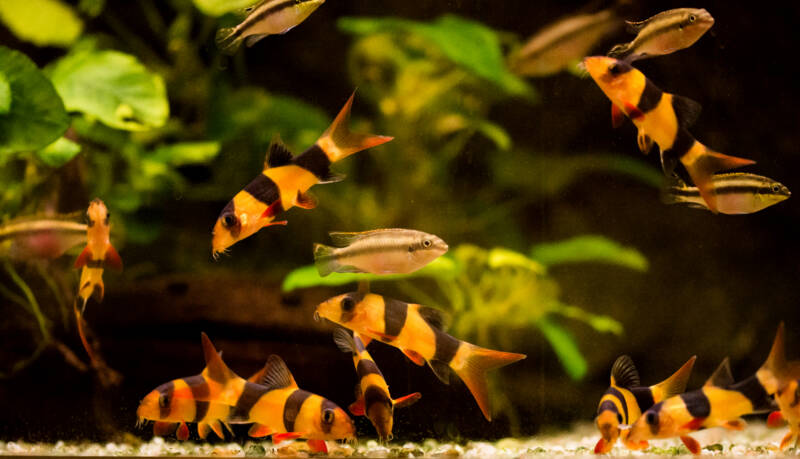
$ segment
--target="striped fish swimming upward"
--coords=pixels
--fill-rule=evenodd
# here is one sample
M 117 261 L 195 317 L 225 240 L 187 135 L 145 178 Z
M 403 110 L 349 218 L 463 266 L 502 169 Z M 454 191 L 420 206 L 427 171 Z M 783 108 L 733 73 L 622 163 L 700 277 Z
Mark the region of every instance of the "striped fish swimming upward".
M 421 398 L 421 394 L 417 392 L 396 399 L 392 399 L 385 379 L 366 348 L 370 341 L 370 338 L 363 338 L 356 332 L 350 333 L 342 328 L 337 328 L 334 332 L 334 341 L 343 352 L 351 353 L 359 380 L 357 384 L 358 399 L 348 408 L 352 414 L 358 416 L 366 416 L 374 426 L 382 441 L 392 440 L 393 414 L 393 409 L 409 406 Z
M 707 10 L 700 8 L 679 8 L 662 12 L 646 20 L 639 22 L 626 21 L 628 30 L 638 35 L 632 42 L 614 46 L 609 52 L 607 56 L 624 60 L 630 63 L 639 59 L 669 54 L 687 48 L 693 44 L 709 29 L 714 25 L 714 19 Z
M 417 304 L 411 304 L 374 294 L 359 292 L 352 292 L 328 299 L 317 307 L 314 317 L 322 317 L 356 332 L 361 336 L 379 340 L 398 348 L 417 365 L 423 365 L 427 362 L 438 378 L 448 385 L 450 368 L 461 378 L 472 394 L 486 419 L 491 421 L 491 405 L 488 395 L 486 372 L 526 358 L 523 354 L 503 352 L 480 347 L 455 338 L 442 330 L 442 317 L 438 310 Z
M 732 215 L 753 213 L 778 203 L 790 197 L 791 193 L 786 186 L 770 178 L 748 173 L 713 174 L 711 181 L 711 192 L 715 197 L 718 212 Z M 708 210 L 708 206 L 701 196 L 697 187 L 693 187 L 676 178 L 675 182 L 664 189 L 662 195 L 662 200 L 667 204 L 681 204 L 697 208 Z
M 214 226 L 212 241 L 212 253 L 215 258 L 233 244 L 250 236 L 266 226 L 285 225 L 287 221 L 276 221 L 276 216 L 294 206 L 310 209 L 316 207 L 316 200 L 307 192 L 314 184 L 339 182 L 343 177 L 332 173 L 329 168 L 331 164 L 357 152 L 391 141 L 392 137 L 351 133 L 347 126 L 354 94 L 352 94 L 331 125 L 322 135 L 315 144 L 296 157 L 281 143 L 275 142 L 271 145 L 262 172 L 232 199 L 223 209 Z
M 727 357 L 702 388 L 671 397 L 656 404 L 646 411 L 642 415 L 631 427 L 625 445 L 632 449 L 646 448 L 648 439 L 679 437 L 692 454 L 699 454 L 701 448 L 698 442 L 687 434 L 706 428 L 723 427 L 732 430 L 741 430 L 746 426 L 741 416 L 772 410 L 772 400 L 755 374 L 739 383 L 734 383 Z
M 671 376 L 662 382 L 652 386 L 641 386 L 639 375 L 631 358 L 625 354 L 616 360 L 612 368 L 609 388 L 603 395 L 599 404 L 596 424 L 602 435 L 595 448 L 595 453 L 607 453 L 611 450 L 623 431 L 620 425 L 630 425 L 638 419 L 643 411 L 663 400 L 684 391 L 697 356 L 693 356 Z

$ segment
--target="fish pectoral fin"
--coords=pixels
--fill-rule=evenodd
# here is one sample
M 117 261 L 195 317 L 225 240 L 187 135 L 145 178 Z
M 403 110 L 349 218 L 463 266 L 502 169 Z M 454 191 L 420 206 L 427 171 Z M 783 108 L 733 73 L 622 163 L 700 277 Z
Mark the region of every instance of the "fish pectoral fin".
M 273 221 L 262 224 L 262 228 L 270 226 L 279 225 L 286 226 L 288 223 L 288 221 L 283 220 L 281 221 Z
M 208 423 L 208 425 L 217 436 L 218 438 L 223 439 L 225 438 L 220 422 L 218 420 L 214 420 L 214 421 Z
M 283 433 L 277 433 L 272 435 L 272 440 L 273 444 L 277 444 L 287 440 L 291 440 L 299 438 L 303 436 L 303 433 L 295 432 L 287 432 Z
M 105 256 L 104 265 L 109 267 L 114 270 L 118 272 L 122 271 L 123 265 L 121 258 L 116 250 L 113 246 L 109 244 L 107 248 Z
M 778 448 L 782 451 L 786 449 L 791 443 L 796 442 L 797 435 L 791 430 L 783 437 L 783 438 Z
M 363 397 L 362 397 L 349 405 L 348 410 L 355 416 L 365 416 L 365 402 Z
M 679 428 L 682 430 L 694 431 L 699 430 L 702 426 L 706 418 L 702 417 L 697 417 L 688 422 Z
M 75 268 L 80 268 L 86 266 L 88 262 L 92 260 L 92 254 L 90 250 L 88 244 L 82 251 L 77 258 L 74 265 Z
M 262 219 L 272 217 L 283 211 L 282 202 L 281 198 L 277 200 L 270 204 L 265 210 L 260 217 Z
M 640 118 L 644 117 L 644 113 L 636 106 L 629 102 L 625 102 L 624 111 L 627 115 L 629 117 L 634 120 Z
M 329 453 L 327 448 L 325 440 L 308 439 L 307 443 L 312 453 Z
M 605 439 L 601 437 L 596 444 L 594 450 L 594 454 L 605 454 L 609 452 L 613 447 L 613 443 L 605 441 Z
M 695 455 L 699 455 L 701 448 L 699 442 L 693 438 L 688 436 L 681 436 L 680 439 L 691 453 Z
M 200 439 L 205 440 L 211 430 L 211 429 L 208 423 L 205 423 L 201 422 L 197 424 L 197 429 L 198 435 Z
M 186 423 L 182 422 L 181 422 L 177 430 L 176 436 L 178 440 L 184 441 L 188 439 L 189 437 L 189 429 Z
M 746 423 L 743 419 L 739 418 L 739 419 L 727 421 L 721 424 L 721 428 L 722 427 L 729 430 L 735 430 L 739 431 L 744 429 L 746 427 Z
M 370 329 L 368 329 L 367 332 L 372 335 L 378 337 L 381 341 L 388 342 L 392 341 L 398 337 L 395 335 L 390 335 Z M 420 365 L 424 365 L 424 361 L 422 364 L 417 364 Z M 405 350 L 401 350 L 404 352 L 405 354 Z M 408 354 L 405 355 L 408 356 Z
M 302 192 L 298 191 L 296 200 L 295 204 L 299 207 L 306 209 L 312 209 L 316 207 L 318 203 L 318 201 L 316 197 L 308 192 Z
M 249 437 L 258 438 L 264 437 L 272 433 L 272 429 L 266 426 L 261 424 L 255 423 L 249 428 L 248 432 Z
M 415 351 L 408 349 L 402 349 L 402 352 L 413 362 L 417 365 L 421 366 L 425 365 L 425 359 L 420 354 Z
M 774 411 L 769 414 L 766 422 L 767 426 L 771 428 L 775 428 L 782 427 L 786 421 L 784 417 L 780 411 Z
M 640 129 L 638 133 L 637 139 L 637 143 L 639 148 L 642 153 L 647 154 L 649 153 L 653 146 L 653 140 Z
M 624 122 L 625 115 L 622 111 L 617 105 L 612 103 L 611 108 L 612 128 L 619 128 Z
M 397 399 L 393 400 L 393 404 L 394 408 L 402 408 L 410 406 L 418 401 L 421 397 L 421 393 L 416 392 L 411 394 L 401 397 Z

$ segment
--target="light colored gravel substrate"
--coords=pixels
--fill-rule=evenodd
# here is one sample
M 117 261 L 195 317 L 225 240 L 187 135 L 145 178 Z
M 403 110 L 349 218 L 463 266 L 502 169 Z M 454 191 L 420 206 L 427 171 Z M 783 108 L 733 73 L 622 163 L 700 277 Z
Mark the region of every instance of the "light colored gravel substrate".
M 506 438 L 493 443 L 485 442 L 469 442 L 464 445 L 427 440 L 421 443 L 393 443 L 384 447 L 373 440 L 363 440 L 356 446 L 329 442 L 330 456 L 379 457 L 461 456 L 469 458 L 498 457 L 502 458 L 591 455 L 598 436 L 591 424 L 581 424 L 568 431 L 540 435 L 525 439 Z M 181 442 L 156 438 L 149 442 L 136 445 L 126 444 L 65 443 L 61 442 L 54 444 L 28 443 L 23 441 L 7 442 L 0 441 L 0 455 L 79 455 L 102 456 L 233 456 L 306 457 L 310 455 L 306 443 L 301 441 L 286 442 L 274 447 L 269 441 L 210 445 L 191 442 Z M 776 446 L 785 433 L 787 428 L 769 429 L 761 422 L 753 422 L 744 431 L 732 432 L 721 429 L 713 429 L 693 435 L 704 446 L 703 455 L 779 455 Z M 666 455 L 689 454 L 678 439 L 651 441 L 651 447 L 643 452 L 631 452 L 618 446 L 611 453 L 618 455 Z

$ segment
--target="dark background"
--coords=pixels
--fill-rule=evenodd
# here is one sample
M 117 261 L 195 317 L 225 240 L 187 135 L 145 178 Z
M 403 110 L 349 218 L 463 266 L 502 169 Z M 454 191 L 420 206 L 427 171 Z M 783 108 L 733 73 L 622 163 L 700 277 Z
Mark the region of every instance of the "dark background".
M 725 216 L 660 204 L 657 191 L 627 178 L 590 175 L 562 194 L 527 207 L 512 223 L 524 226 L 531 243 L 587 233 L 601 234 L 641 250 L 651 263 L 646 274 L 598 265 L 557 268 L 553 273 L 564 286 L 563 301 L 618 318 L 625 326 L 624 338 L 599 333 L 580 323 L 568 323 L 591 367 L 584 381 L 570 382 L 537 330 L 523 346 L 529 359 L 503 369 L 508 391 L 527 394 L 519 409 L 522 435 L 592 419 L 614 358 L 625 352 L 633 357 L 647 385 L 663 380 L 693 354 L 699 356 L 689 388 L 698 387 L 725 356 L 730 356 L 736 379 L 751 375 L 765 359 L 779 320 L 787 322 L 789 343 L 799 343 L 797 226 L 800 208 L 796 197 L 752 216 Z M 55 352 L 47 351 L 33 365 L 9 380 L 0 380 L 0 440 L 108 439 L 125 430 L 149 438 L 149 429 L 135 430 L 135 409 L 140 398 L 163 381 L 198 373 L 203 366 L 199 335 L 205 330 L 236 372 L 246 377 L 260 367 L 271 352 L 285 358 L 301 387 L 327 396 L 344 407 L 352 401 L 355 378 L 350 360 L 333 346 L 329 327 L 311 320 L 314 305 L 344 289 L 314 289 L 282 296 L 277 288 L 284 272 L 310 261 L 293 253 L 323 239 L 326 228 L 308 226 L 308 218 L 296 211 L 287 231 L 263 232 L 234 246 L 233 254 L 212 265 L 207 253 L 210 228 L 224 202 L 189 203 L 166 199 L 152 215 L 182 229 L 162 236 L 156 248 L 129 245 L 122 254 L 128 267 L 150 260 L 158 267 L 152 276 L 135 279 L 106 273 L 106 300 L 87 314 L 109 364 L 125 377 L 121 387 L 105 389 L 91 372 L 79 372 Z M 691 132 L 714 150 L 758 161 L 749 170 L 778 180 L 793 190 L 800 190 L 797 147 L 800 142 L 799 90 L 795 61 L 800 8 L 725 1 L 710 1 L 692 6 L 708 8 L 717 24 L 690 49 L 636 65 L 662 89 L 691 98 L 703 104 L 703 112 Z M 270 37 L 246 52 L 246 82 L 299 97 L 334 114 L 353 86 L 343 68 L 350 37 L 338 31 L 334 22 L 341 16 L 395 16 L 426 21 L 451 12 L 524 37 L 558 18 L 587 6 L 579 2 L 481 1 L 359 1 L 329 0 L 304 23 L 287 35 Z M 493 108 L 491 118 L 508 129 L 515 143 L 540 151 L 577 155 L 592 151 L 612 151 L 639 158 L 633 125 L 611 130 L 609 102 L 591 80 L 564 74 L 532 81 L 543 102 L 534 106 L 510 100 Z M 396 396 L 421 390 L 421 402 L 396 414 L 395 438 L 401 440 L 428 436 L 494 438 L 510 434 L 506 418 L 486 423 L 463 384 L 441 385 L 429 369 L 415 366 L 394 349 L 377 345 L 371 350 Z M 104 30 L 104 15 L 122 17 L 135 29 L 143 20 L 129 1 L 110 1 L 101 17 L 87 23 L 87 29 Z M 2 28 L 0 43 L 20 49 L 41 65 L 59 55 L 60 50 L 38 49 L 18 41 Z M 631 19 L 642 19 L 663 10 L 687 5 L 662 1 L 631 4 Z M 183 264 L 164 261 L 163 251 L 184 250 L 187 257 L 208 265 L 194 273 L 180 268 Z M 451 246 L 465 242 L 502 245 L 502 234 L 486 234 L 483 240 L 457 241 L 440 234 Z M 622 32 L 596 49 L 598 54 L 631 37 Z M 374 435 L 364 418 L 358 421 L 360 434 Z M 65 336 L 64 341 L 80 351 L 76 336 Z M 356 103 L 354 110 L 366 117 L 369 107 Z M 231 183 L 231 195 L 243 185 Z M 656 168 L 657 156 L 646 158 Z

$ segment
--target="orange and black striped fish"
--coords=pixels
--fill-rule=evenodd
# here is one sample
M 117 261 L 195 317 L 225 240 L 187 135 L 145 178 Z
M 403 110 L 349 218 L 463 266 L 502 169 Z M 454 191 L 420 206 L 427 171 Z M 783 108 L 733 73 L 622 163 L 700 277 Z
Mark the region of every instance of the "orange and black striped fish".
M 224 207 L 214 227 L 212 242 L 212 252 L 215 257 L 235 243 L 252 235 L 264 227 L 272 225 L 285 225 L 287 221 L 276 221 L 276 216 L 294 206 L 310 209 L 316 206 L 316 199 L 307 192 L 314 184 L 339 182 L 344 178 L 330 171 L 331 164 L 357 152 L 391 141 L 394 137 L 351 133 L 347 126 L 354 94 L 352 94 L 331 125 L 311 147 L 296 157 L 280 142 L 273 142 L 269 149 L 262 173 L 247 185 Z
M 417 392 L 395 399 L 391 398 L 388 385 L 379 369 L 366 348 L 370 340 L 367 338 L 363 339 L 357 332 L 350 333 L 342 328 L 337 328 L 334 332 L 334 341 L 343 352 L 351 353 L 359 381 L 357 385 L 358 400 L 349 406 L 350 413 L 357 416 L 366 416 L 374 426 L 382 441 L 388 441 L 392 440 L 393 414 L 393 409 L 409 406 L 421 398 L 421 394 Z
M 641 151 L 647 153 L 655 142 L 660 148 L 662 167 L 666 175 L 671 176 L 679 162 L 684 166 L 691 180 L 698 188 L 700 194 L 712 212 L 717 213 L 716 197 L 713 192 L 712 175 L 717 171 L 753 164 L 752 160 L 725 155 L 711 150 L 696 140 L 687 129 L 693 124 L 700 112 L 701 107 L 698 103 L 684 97 L 663 92 L 641 73 L 626 62 L 605 56 L 586 57 L 582 63 L 600 88 L 612 102 L 612 120 L 615 127 L 621 124 L 624 115 L 630 118 L 638 129 L 638 143 Z
M 789 430 L 782 440 L 779 447 L 781 452 L 790 446 L 797 448 L 800 444 L 800 361 L 787 361 L 785 357 L 785 328 L 782 322 L 779 327 L 768 359 L 756 374 L 759 380 L 769 394 L 773 395 L 780 410 L 770 414 L 767 423 L 769 427 L 778 427 L 784 422 L 788 422 Z
M 326 440 L 355 439 L 355 427 L 349 416 L 333 402 L 321 396 L 300 389 L 283 360 L 276 355 L 270 355 L 264 371 L 264 376 L 261 384 L 247 383 L 228 419 L 232 423 L 256 423 L 261 429 L 251 429 L 251 436 L 272 435 L 273 444 L 289 439 L 305 438 L 313 452 L 327 452 Z
M 732 430 L 743 430 L 746 424 L 741 416 L 772 410 L 772 399 L 755 375 L 735 384 L 731 372 L 727 357 L 702 388 L 671 397 L 656 404 L 646 411 L 642 415 L 631 427 L 625 442 L 629 449 L 640 449 L 646 447 L 648 439 L 679 437 L 692 454 L 699 454 L 701 448 L 698 441 L 688 435 L 693 432 L 710 427 L 722 427 Z
M 170 381 L 159 386 L 148 394 L 141 402 L 137 410 L 138 422 L 155 421 L 153 434 L 161 436 L 167 435 L 177 428 L 177 439 L 186 440 L 189 436 L 189 430 L 186 423 L 197 423 L 198 436 L 204 440 L 212 430 L 219 438 L 224 439 L 223 425 L 231 431 L 227 421 L 232 412 L 236 409 L 247 384 L 262 381 L 266 367 L 247 380 L 241 378 L 228 368 L 206 334 L 201 334 L 206 367 L 200 374 Z M 262 426 L 254 425 L 250 433 L 258 432 Z
M 612 368 L 609 388 L 602 397 L 598 409 L 596 424 L 602 436 L 595 447 L 595 453 L 608 453 L 613 447 L 623 431 L 620 426 L 625 425 L 630 425 L 640 417 L 642 412 L 660 401 L 683 392 L 690 376 L 696 356 L 692 356 L 684 365 L 671 376 L 662 382 L 652 386 L 642 386 L 638 372 L 630 356 L 624 355 L 616 360 Z
M 322 317 L 358 333 L 363 337 L 377 339 L 398 348 L 417 365 L 423 365 L 427 362 L 438 378 L 449 385 L 449 369 L 455 371 L 469 389 L 487 420 L 491 421 L 491 405 L 488 395 L 486 372 L 526 358 L 523 354 L 502 352 L 484 348 L 462 341 L 442 331 L 443 318 L 438 310 L 417 304 L 411 304 L 365 292 L 352 292 L 331 298 L 317 306 L 315 317 Z

